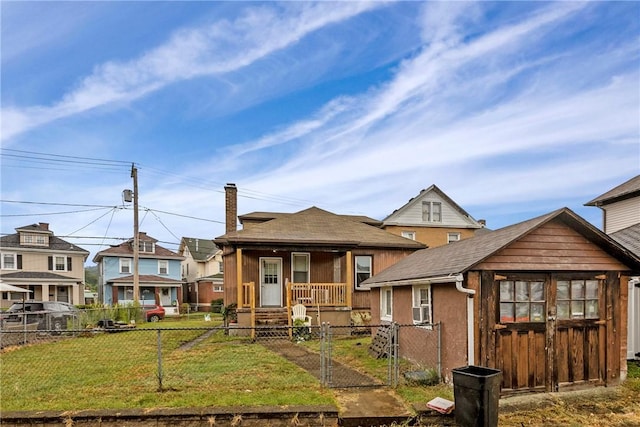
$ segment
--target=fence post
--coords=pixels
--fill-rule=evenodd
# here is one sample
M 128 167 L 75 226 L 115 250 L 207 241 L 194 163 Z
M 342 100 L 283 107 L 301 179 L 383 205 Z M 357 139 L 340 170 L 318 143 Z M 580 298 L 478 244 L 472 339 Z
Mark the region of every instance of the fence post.
M 440 321 L 436 324 L 437 330 L 437 369 L 438 377 L 441 381 L 442 379 L 442 349 L 441 342 L 442 338 L 441 333 L 441 323 Z
M 320 332 L 320 377 L 321 385 L 326 387 L 326 357 L 325 352 L 326 340 L 325 333 L 326 335 L 325 324 L 326 323 L 322 322 Z
M 333 333 L 331 328 L 330 323 L 326 323 L 328 332 L 327 334 L 328 340 L 327 368 L 326 367 L 327 373 L 327 385 L 330 387 L 332 383 L 332 377 L 333 373 L 332 364 L 332 337 Z
M 400 329 L 401 325 L 396 324 L 394 330 L 394 337 L 393 341 L 394 351 L 394 382 L 393 386 L 394 388 L 398 386 L 399 378 L 399 361 L 400 357 L 399 356 L 400 346 L 399 341 Z
M 157 352 L 158 370 L 157 374 L 158 382 L 158 391 L 162 391 L 163 389 L 162 381 L 163 377 L 162 364 L 162 351 L 161 330 L 157 328 Z

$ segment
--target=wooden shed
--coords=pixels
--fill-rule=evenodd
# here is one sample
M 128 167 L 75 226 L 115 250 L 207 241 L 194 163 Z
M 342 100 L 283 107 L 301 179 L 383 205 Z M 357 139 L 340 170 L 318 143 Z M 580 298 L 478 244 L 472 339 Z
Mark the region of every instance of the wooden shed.
M 443 375 L 449 380 L 452 368 L 468 365 L 476 365 L 499 369 L 503 372 L 502 394 L 537 391 L 556 391 L 569 388 L 616 384 L 626 377 L 627 283 L 631 275 L 640 271 L 640 259 L 566 207 L 539 217 L 449 245 L 418 251 L 363 283 L 372 289 L 372 322 L 390 320 L 400 323 L 419 323 L 423 318 L 442 323 Z M 392 308 L 381 315 L 380 306 L 391 300 Z M 424 315 L 425 306 L 431 312 Z

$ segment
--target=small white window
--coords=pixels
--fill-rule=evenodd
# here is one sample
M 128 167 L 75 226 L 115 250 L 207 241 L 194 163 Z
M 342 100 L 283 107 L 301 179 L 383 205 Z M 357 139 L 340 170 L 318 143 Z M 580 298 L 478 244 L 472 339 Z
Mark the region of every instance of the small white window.
M 460 240 L 461 236 L 459 232 L 449 232 L 447 237 L 448 239 L 448 243 L 450 243 L 455 242 Z
M 169 264 L 167 260 L 158 260 L 158 273 L 162 275 L 167 275 L 169 272 Z
M 365 280 L 372 276 L 372 256 L 355 256 L 355 289 L 361 289 L 360 284 Z
M 124 273 L 127 274 L 131 273 L 131 259 L 127 258 L 120 258 L 120 273 Z
M 381 289 L 380 298 L 380 316 L 381 320 L 388 321 L 392 321 L 393 316 L 393 296 L 392 287 L 385 287 Z
M 16 259 L 17 257 L 15 253 L 2 253 L 2 260 L 1 258 L 2 263 L 1 268 L 4 269 L 11 269 L 9 270 L 17 269 L 17 264 Z
M 415 231 L 402 231 L 401 234 L 401 236 L 415 241 L 416 235 Z
M 292 253 L 292 279 L 293 283 L 309 283 L 310 281 L 309 274 L 310 254 L 306 253 Z
M 412 296 L 413 304 L 412 302 L 413 324 L 432 324 L 431 309 L 431 290 L 429 285 L 412 286 Z
M 222 292 L 223 290 L 223 286 L 221 285 L 214 285 L 213 287 L 213 291 L 216 292 Z

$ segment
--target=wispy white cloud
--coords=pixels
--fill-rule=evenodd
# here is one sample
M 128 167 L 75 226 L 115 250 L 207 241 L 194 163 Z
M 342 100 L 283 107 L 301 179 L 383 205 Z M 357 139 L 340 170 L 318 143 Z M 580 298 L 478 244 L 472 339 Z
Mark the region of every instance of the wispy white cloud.
M 100 65 L 73 90 L 69 92 L 59 101 L 50 106 L 3 107 L 2 139 L 6 140 L 30 129 L 61 118 L 67 117 L 109 104 L 130 102 L 175 82 L 205 75 L 224 74 L 247 66 L 273 53 L 296 43 L 307 35 L 328 25 L 334 24 L 383 5 L 378 2 L 341 2 L 337 3 L 292 3 L 276 8 L 269 6 L 247 8 L 243 15 L 234 20 L 221 20 L 207 26 L 180 30 L 174 33 L 166 43 L 144 54 L 140 58 L 125 62 L 110 62 Z

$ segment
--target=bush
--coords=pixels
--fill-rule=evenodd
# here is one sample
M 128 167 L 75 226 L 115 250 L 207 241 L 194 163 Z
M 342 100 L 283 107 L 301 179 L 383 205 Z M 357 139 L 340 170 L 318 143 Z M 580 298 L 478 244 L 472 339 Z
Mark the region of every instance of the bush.
M 190 311 L 190 305 L 187 303 L 182 303 L 179 308 L 179 314 L 188 314 Z
M 211 301 L 210 306 L 210 311 L 213 313 L 221 313 L 224 305 L 224 302 L 222 298 L 218 298 L 220 299 L 215 299 Z

